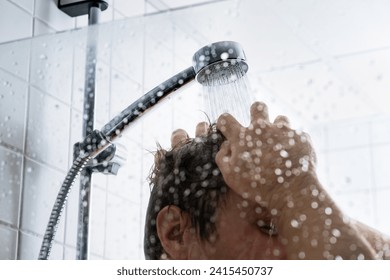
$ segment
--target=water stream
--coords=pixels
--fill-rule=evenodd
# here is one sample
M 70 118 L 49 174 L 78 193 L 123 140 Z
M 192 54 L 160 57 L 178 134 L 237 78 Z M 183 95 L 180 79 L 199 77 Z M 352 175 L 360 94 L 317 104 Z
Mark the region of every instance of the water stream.
M 250 106 L 255 99 L 251 90 L 248 78 L 244 70 L 238 64 L 227 67 L 226 70 L 215 69 L 219 71 L 210 71 L 210 75 L 206 75 L 206 80 L 203 87 L 203 95 L 206 112 L 212 123 L 216 121 L 219 116 L 224 113 L 231 113 L 241 124 L 245 126 L 249 125 L 250 115 Z

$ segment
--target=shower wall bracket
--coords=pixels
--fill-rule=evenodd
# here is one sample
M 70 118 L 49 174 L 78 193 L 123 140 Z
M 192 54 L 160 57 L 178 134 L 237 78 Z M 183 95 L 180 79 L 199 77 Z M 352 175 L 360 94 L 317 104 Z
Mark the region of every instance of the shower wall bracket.
M 125 163 L 126 159 L 126 155 L 125 148 L 119 144 L 114 144 L 112 143 L 106 148 L 98 155 L 87 163 L 84 168 L 88 170 L 91 173 L 102 173 L 108 175 L 117 175 L 118 172 L 121 166 Z M 79 143 L 74 144 L 74 158 L 78 157 L 85 152 L 83 148 L 85 144 L 81 142 L 77 142 Z
M 97 7 L 102 11 L 106 10 L 107 9 L 109 5 L 107 1 L 97 0 L 86 0 L 82 1 L 78 0 L 58 0 L 58 8 L 68 15 L 72 17 L 75 17 L 89 14 L 90 8 L 93 7 Z

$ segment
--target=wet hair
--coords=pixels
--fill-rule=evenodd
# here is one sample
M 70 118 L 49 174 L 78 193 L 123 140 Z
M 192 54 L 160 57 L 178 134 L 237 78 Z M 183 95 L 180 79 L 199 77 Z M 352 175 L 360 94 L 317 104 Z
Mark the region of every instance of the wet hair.
M 167 206 L 176 206 L 189 215 L 192 224 L 202 240 L 206 240 L 210 235 L 216 231 L 215 223 L 215 218 L 216 210 L 228 191 L 228 188 L 215 162 L 215 157 L 224 139 L 223 135 L 215 129 L 215 126 L 210 126 L 207 135 L 190 139 L 184 142 L 180 143 L 169 151 L 159 148 L 155 155 L 155 163 L 149 177 L 149 181 L 151 192 L 146 216 L 144 242 L 144 250 L 145 258 L 154 260 L 160 259 L 165 253 L 157 233 L 156 219 L 160 210 Z

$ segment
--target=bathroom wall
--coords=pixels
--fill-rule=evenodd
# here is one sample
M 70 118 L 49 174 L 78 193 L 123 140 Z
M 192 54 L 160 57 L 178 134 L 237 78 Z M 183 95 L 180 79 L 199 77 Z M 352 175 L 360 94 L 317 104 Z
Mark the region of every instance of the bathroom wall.
M 88 24 L 88 20 L 87 15 L 74 18 L 70 17 L 57 8 L 57 4 L 58 0 L 0 0 L 0 8 L 2 12 L 2 16 L 0 19 L 0 26 L 5 27 L 0 29 L 0 43 L 50 33 L 77 28 L 83 27 Z M 181 1 L 173 0 L 106 0 L 109 4 L 108 9 L 101 15 L 100 22 L 108 22 L 129 17 L 140 16 L 170 9 L 175 9 L 207 2 L 214 2 L 216 1 L 198 0 Z
M 139 96 L 173 74 L 189 66 L 192 55 L 200 46 L 219 40 L 235 40 L 243 45 L 250 62 L 249 79 L 257 98 L 269 104 L 271 116 L 283 114 L 289 115 L 294 127 L 310 132 L 319 157 L 319 173 L 324 184 L 347 214 L 390 234 L 389 221 L 386 214 L 389 210 L 390 185 L 385 167 L 390 154 L 390 119 L 388 91 L 390 87 L 390 40 L 384 27 L 389 25 L 386 2 L 378 0 L 372 2 L 351 0 L 322 2 L 305 0 L 296 6 L 279 1 L 260 1 L 256 0 L 228 1 L 201 6 L 186 7 L 166 14 L 142 15 L 179 7 L 183 0 L 137 1 L 115 0 L 102 17 L 104 24 L 88 30 L 98 38 L 96 127 L 98 128 Z M 72 159 L 72 145 L 81 140 L 82 108 L 85 68 L 85 46 L 87 35 L 86 18 L 71 19 L 57 9 L 53 1 L 0 0 L 1 26 L 11 26 L 0 30 L 0 137 L 0 259 L 36 259 L 53 202 Z M 91 234 L 91 259 L 142 259 L 143 222 L 148 195 L 147 176 L 153 161 L 151 154 L 157 143 L 169 148 L 170 131 L 180 127 L 190 132 L 198 121 L 203 120 L 201 88 L 195 83 L 148 114 L 125 133 L 119 142 L 125 147 L 127 162 L 117 176 L 94 175 L 92 195 Z M 75 259 L 78 189 L 77 183 L 71 192 L 53 247 L 51 259 Z M 186 1 L 186 6 L 206 1 Z M 81 27 L 78 31 L 53 33 Z M 29 40 L 12 41 L 32 36 L 37 37 Z M 358 19 L 367 18 L 365 26 Z
M 42 238 L 54 200 L 72 159 L 72 145 L 81 139 L 82 108 L 85 68 L 85 47 L 86 31 L 81 31 L 78 35 L 70 34 L 41 36 L 61 31 L 81 28 L 87 25 L 87 16 L 71 18 L 56 8 L 56 1 L 40 0 L 30 1 L 0 0 L 0 9 L 3 15 L 0 19 L 0 25 L 9 27 L 0 29 L 0 90 L 1 94 L 0 111 L 1 124 L 0 137 L 0 259 L 36 259 Z M 174 111 L 157 109 L 155 115 L 136 125 L 121 141 L 125 147 L 127 162 L 117 176 L 96 175 L 93 180 L 90 246 L 92 259 L 143 259 L 142 244 L 142 235 L 145 206 L 148 196 L 146 177 L 152 162 L 150 151 L 156 147 L 154 136 L 159 135 L 161 143 L 168 139 L 173 126 L 184 127 L 191 125 L 185 113 L 180 119 L 174 117 L 180 114 L 180 109 Z M 97 106 L 96 127 L 100 127 L 133 100 L 165 79 L 179 69 L 189 66 L 190 59 L 172 55 L 177 43 L 189 41 L 181 31 L 176 31 L 168 18 L 146 24 L 142 19 L 133 23 L 123 23 L 124 27 L 112 26 L 99 33 L 99 49 L 97 69 Z M 75 259 L 78 201 L 78 187 L 76 183 L 71 193 L 58 230 L 50 259 Z M 113 0 L 101 17 L 102 23 L 132 17 L 137 17 L 182 5 L 173 1 L 168 5 L 162 1 L 127 0 Z M 161 129 L 155 128 L 156 117 L 168 120 Z M 19 40 L 40 35 L 36 40 Z M 117 29 L 112 37 L 110 28 Z M 169 101 L 164 106 L 173 108 Z M 151 132 L 144 136 L 144 130 Z

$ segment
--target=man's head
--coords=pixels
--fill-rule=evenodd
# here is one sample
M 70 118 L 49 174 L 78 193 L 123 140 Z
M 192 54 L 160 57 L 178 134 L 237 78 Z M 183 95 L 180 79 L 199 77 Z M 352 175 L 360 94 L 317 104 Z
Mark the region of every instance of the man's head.
M 211 233 L 215 232 L 214 218 L 216 209 L 226 193 L 228 189 L 215 163 L 215 156 L 223 140 L 221 133 L 210 133 L 208 136 L 189 139 L 185 142 L 180 143 L 168 151 L 160 149 L 155 156 L 155 166 L 151 173 L 150 178 L 151 193 L 147 212 L 145 229 L 144 248 L 146 259 L 159 259 L 167 254 L 164 249 L 159 236 L 157 227 L 158 219 L 158 215 L 161 211 L 174 213 L 178 208 L 189 216 L 189 221 L 202 239 L 208 238 Z
M 145 226 L 144 249 L 146 259 L 201 259 L 205 258 L 214 259 L 229 259 L 238 258 L 247 259 L 282 258 L 284 253 L 282 247 L 275 243 L 268 218 L 260 206 L 251 204 L 240 196 L 229 190 L 215 162 L 215 157 L 224 139 L 222 135 L 210 127 L 207 135 L 180 142 L 169 151 L 161 149 L 155 155 L 155 165 L 150 177 L 151 194 L 148 207 Z

